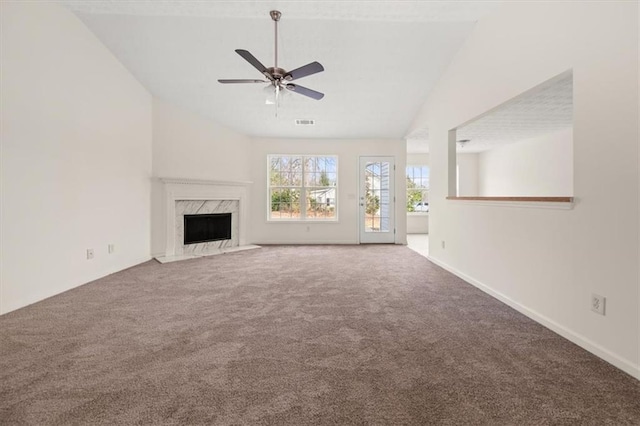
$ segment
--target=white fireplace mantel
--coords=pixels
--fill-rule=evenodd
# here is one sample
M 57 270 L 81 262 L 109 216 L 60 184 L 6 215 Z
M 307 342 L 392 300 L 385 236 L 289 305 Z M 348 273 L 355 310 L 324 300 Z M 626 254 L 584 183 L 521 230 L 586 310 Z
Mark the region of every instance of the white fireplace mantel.
M 246 246 L 248 238 L 246 234 L 247 226 L 247 216 L 249 200 L 249 186 L 253 183 L 246 181 L 224 181 L 182 178 L 175 178 L 161 177 L 157 179 L 164 184 L 166 235 L 166 257 L 176 256 L 176 228 L 175 224 L 176 212 L 176 201 L 189 200 L 237 200 L 239 204 L 239 229 L 238 242 L 240 246 Z
M 230 186 L 249 186 L 254 182 L 248 181 L 230 181 L 208 180 L 201 179 L 181 178 L 174 178 L 162 177 L 157 179 L 166 184 L 172 184 L 195 185 L 207 185 Z

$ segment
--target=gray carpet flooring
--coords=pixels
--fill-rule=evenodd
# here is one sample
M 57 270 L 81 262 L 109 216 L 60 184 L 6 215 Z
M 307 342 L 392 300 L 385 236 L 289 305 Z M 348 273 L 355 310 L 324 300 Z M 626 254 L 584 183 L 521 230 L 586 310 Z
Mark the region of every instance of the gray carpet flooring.
M 276 425 L 337 424 L 559 425 L 572 424 L 640 424 L 640 382 L 629 376 L 438 267 L 404 246 L 277 246 L 162 265 L 150 261 L 0 317 L 0 424 L 272 424 Z

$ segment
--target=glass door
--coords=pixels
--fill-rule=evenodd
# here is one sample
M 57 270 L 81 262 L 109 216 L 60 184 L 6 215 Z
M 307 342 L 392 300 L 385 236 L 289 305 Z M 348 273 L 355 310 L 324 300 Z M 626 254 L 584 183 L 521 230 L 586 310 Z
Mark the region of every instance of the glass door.
M 394 183 L 394 157 L 360 157 L 360 184 L 359 203 L 360 243 L 395 243 L 395 220 L 394 216 L 395 210 Z

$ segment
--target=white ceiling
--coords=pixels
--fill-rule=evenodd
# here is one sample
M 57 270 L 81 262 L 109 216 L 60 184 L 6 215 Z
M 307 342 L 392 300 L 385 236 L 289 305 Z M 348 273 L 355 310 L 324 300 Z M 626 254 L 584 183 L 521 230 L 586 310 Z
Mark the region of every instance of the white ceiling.
M 60 1 L 78 16 L 153 95 L 213 119 L 244 134 L 267 137 L 318 138 L 403 138 L 430 91 L 472 29 L 475 21 L 495 7 L 497 2 L 345 1 L 162 1 L 140 0 L 122 1 L 95 0 L 91 1 Z M 276 118 L 274 105 L 265 105 L 266 96 L 262 84 L 222 85 L 216 81 L 221 78 L 261 78 L 260 73 L 233 51 L 240 48 L 248 50 L 267 67 L 273 66 L 273 23 L 268 12 L 276 8 L 283 13 L 279 26 L 279 66 L 289 70 L 316 60 L 324 65 L 325 71 L 296 81 L 300 85 L 325 93 L 324 99 L 318 101 L 292 93 L 282 100 Z M 294 119 L 314 119 L 316 126 L 295 126 Z
M 537 137 L 572 127 L 573 119 L 573 74 L 569 71 L 547 81 L 504 103 L 485 114 L 457 128 L 456 140 L 470 140 L 462 147 L 458 146 L 456 151 L 471 153 L 485 151 L 506 144 Z

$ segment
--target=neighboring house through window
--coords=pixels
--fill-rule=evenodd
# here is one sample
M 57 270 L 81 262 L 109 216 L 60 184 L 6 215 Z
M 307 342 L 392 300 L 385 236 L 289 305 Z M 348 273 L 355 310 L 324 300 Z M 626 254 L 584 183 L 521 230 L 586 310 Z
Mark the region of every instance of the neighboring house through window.
M 268 220 L 293 220 L 297 221 L 310 220 L 337 220 L 337 156 L 268 155 L 268 189 L 269 199 Z
M 417 166 L 406 166 L 407 192 L 407 212 L 414 213 L 425 213 L 429 211 L 429 200 L 428 196 L 429 190 L 429 170 L 428 166 L 421 165 Z

